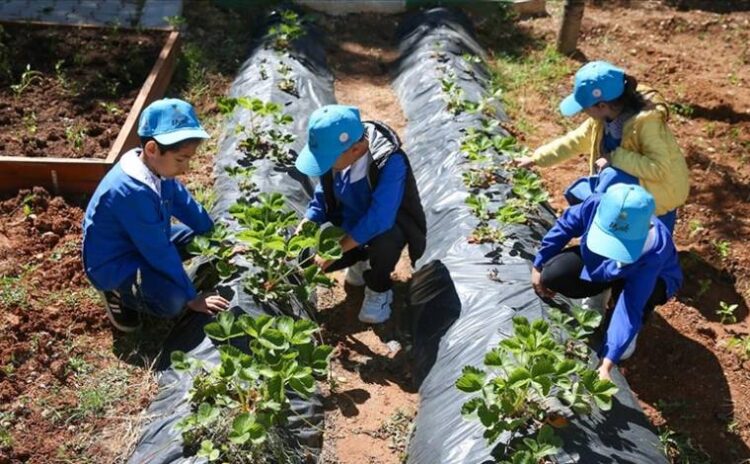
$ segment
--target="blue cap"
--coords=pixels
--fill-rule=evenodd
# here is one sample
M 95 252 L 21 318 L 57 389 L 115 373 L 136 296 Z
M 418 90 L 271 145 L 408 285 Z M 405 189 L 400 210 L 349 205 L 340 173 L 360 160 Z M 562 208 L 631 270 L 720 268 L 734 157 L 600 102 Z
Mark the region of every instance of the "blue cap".
M 191 138 L 208 139 L 209 135 L 202 127 L 191 104 L 179 99 L 161 99 L 153 102 L 144 109 L 140 117 L 138 135 L 142 137 L 153 137 L 160 145 L 171 145 Z
M 571 116 L 600 102 L 605 102 L 615 100 L 623 94 L 625 86 L 625 71 L 605 61 L 594 61 L 588 63 L 579 69 L 576 74 L 573 93 L 564 99 L 559 106 L 561 113 L 565 116 Z
M 627 264 L 635 262 L 641 255 L 647 238 L 655 205 L 653 196 L 642 187 L 638 185 L 615 184 L 606 191 L 602 196 L 590 228 L 587 233 L 586 246 L 593 252 L 601 256 Z
M 299 155 L 295 163 L 296 168 L 305 175 L 312 176 L 320 176 L 330 170 L 339 156 L 360 140 L 364 133 L 364 127 L 361 121 L 359 108 L 342 105 L 327 105 L 314 111 L 310 117 L 308 124 L 308 142 Z

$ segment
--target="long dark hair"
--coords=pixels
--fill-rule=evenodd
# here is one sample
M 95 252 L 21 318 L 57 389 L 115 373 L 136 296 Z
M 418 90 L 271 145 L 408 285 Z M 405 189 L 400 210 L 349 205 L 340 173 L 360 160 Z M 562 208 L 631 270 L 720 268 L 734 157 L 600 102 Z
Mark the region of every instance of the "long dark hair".
M 621 96 L 614 100 L 606 102 L 614 106 L 621 107 L 623 112 L 630 113 L 637 113 L 644 109 L 647 103 L 644 95 L 637 90 L 638 84 L 636 78 L 630 75 L 626 74 L 624 78 L 625 80 L 625 88 Z

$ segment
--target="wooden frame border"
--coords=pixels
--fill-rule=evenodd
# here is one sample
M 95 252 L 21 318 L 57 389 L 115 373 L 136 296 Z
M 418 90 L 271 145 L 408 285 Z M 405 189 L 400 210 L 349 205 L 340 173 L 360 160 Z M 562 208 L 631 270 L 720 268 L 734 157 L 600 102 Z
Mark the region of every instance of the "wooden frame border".
M 125 151 L 138 146 L 139 142 L 137 131 L 138 118 L 143 108 L 153 101 L 163 96 L 170 82 L 176 66 L 177 57 L 181 43 L 180 31 L 170 31 L 153 67 L 140 90 L 117 137 L 105 159 L 83 158 L 0 156 L 0 191 L 12 193 L 20 189 L 41 186 L 56 194 L 85 194 L 93 192 L 101 179 Z M 55 25 L 60 26 L 82 27 L 78 25 Z

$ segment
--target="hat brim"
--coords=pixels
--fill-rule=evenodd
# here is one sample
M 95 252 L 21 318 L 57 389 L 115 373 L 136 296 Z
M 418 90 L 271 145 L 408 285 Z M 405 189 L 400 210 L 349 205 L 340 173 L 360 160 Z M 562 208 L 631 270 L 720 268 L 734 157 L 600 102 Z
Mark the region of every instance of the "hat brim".
M 172 145 L 188 139 L 206 139 L 210 138 L 209 134 L 203 129 L 182 129 L 171 132 L 152 136 L 160 145 Z
M 330 170 L 335 161 L 335 157 L 330 163 L 323 164 L 317 159 L 310 149 L 309 145 L 305 145 L 295 161 L 295 167 L 302 173 L 308 176 L 313 176 L 317 177 L 321 176 L 329 170 Z
M 578 113 L 583 110 L 583 106 L 579 102 L 575 100 L 575 96 L 571 94 L 567 97 L 560 103 L 559 108 L 562 114 L 567 117 L 572 116 Z
M 637 240 L 625 240 L 618 237 L 603 229 L 598 225 L 595 217 L 587 234 L 586 245 L 589 250 L 597 254 L 606 258 L 615 260 L 626 264 L 630 264 L 638 260 L 642 253 L 647 236 Z

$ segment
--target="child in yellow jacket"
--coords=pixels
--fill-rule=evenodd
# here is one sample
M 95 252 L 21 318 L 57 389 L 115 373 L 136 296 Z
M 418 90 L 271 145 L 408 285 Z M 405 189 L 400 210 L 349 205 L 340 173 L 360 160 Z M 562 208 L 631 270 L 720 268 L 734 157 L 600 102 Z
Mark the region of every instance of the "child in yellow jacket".
M 583 201 L 590 193 L 603 193 L 608 187 L 617 183 L 640 184 L 655 197 L 657 217 L 673 232 L 676 219 L 676 208 L 685 203 L 689 192 L 689 171 L 683 155 L 667 125 L 668 109 L 655 92 L 639 87 L 635 78 L 626 74 L 623 70 L 603 61 L 594 61 L 585 65 L 576 73 L 574 92 L 560 103 L 560 111 L 567 117 L 583 111 L 590 117 L 580 127 L 534 151 L 532 156 L 519 158 L 516 162 L 520 167 L 549 166 L 581 153 L 589 153 L 589 174 L 596 174 L 594 184 L 577 182 L 565 195 L 571 202 L 571 196 Z

